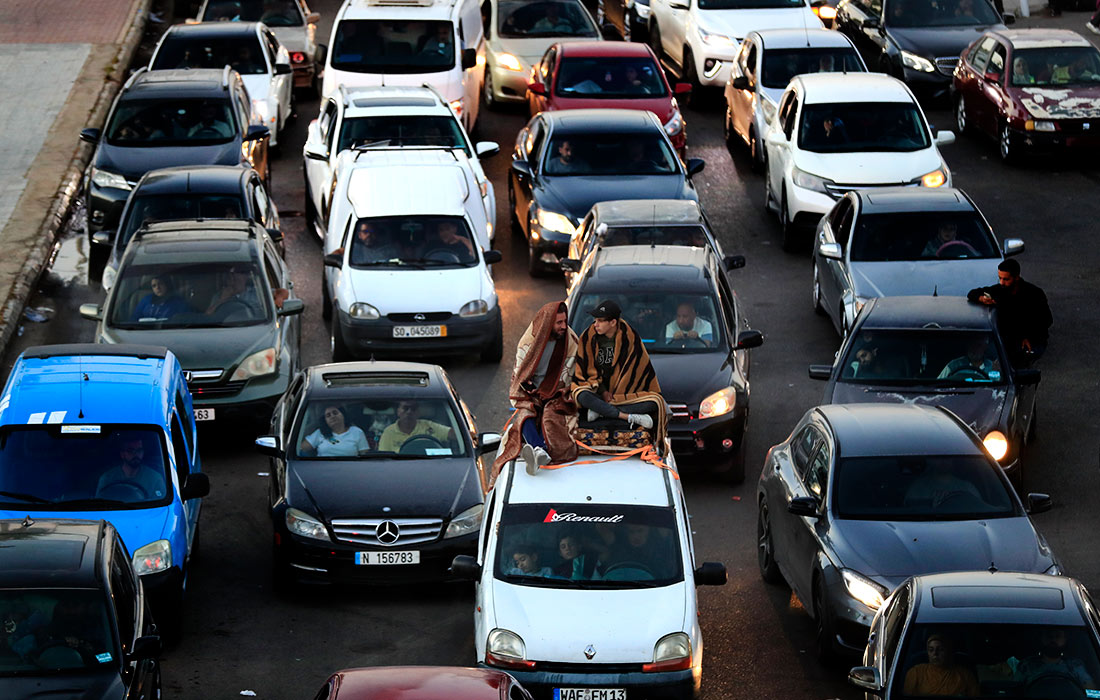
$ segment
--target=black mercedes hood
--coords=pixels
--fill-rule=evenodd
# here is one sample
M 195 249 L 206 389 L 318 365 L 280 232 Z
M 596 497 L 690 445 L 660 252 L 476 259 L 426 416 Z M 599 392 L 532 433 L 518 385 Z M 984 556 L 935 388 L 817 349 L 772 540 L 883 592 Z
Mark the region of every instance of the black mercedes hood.
M 661 199 L 686 199 L 697 200 L 697 196 L 682 174 L 669 175 L 563 176 L 540 176 L 536 200 L 541 208 L 566 214 L 576 222 L 581 220 L 596 202 L 616 200 Z
M 927 58 L 946 57 L 958 57 L 966 47 L 987 30 L 991 28 L 1004 28 L 1000 23 L 995 25 L 981 25 L 949 26 L 929 28 L 925 27 L 888 27 L 888 34 L 900 48 Z
M 708 352 L 706 353 L 651 353 L 650 358 L 658 379 L 663 397 L 668 403 L 697 404 L 713 392 L 731 385 L 731 374 L 734 368 L 728 354 L 721 352 Z
M 77 673 L 66 673 L 33 677 L 6 677 L 0 680 L 3 690 L 0 694 L 5 698 L 17 698 L 21 700 L 123 700 L 127 692 L 117 672 L 113 670 L 109 671 Z

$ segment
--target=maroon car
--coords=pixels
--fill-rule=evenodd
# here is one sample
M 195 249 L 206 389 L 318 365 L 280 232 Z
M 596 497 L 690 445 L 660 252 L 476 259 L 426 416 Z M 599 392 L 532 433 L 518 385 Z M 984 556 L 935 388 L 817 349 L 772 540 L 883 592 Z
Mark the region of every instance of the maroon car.
M 660 120 L 674 147 L 683 158 L 686 141 L 686 126 L 675 96 L 690 93 L 691 85 L 679 82 L 672 90 L 651 48 L 644 43 L 610 42 L 569 42 L 552 45 L 533 69 L 527 92 L 529 114 L 533 116 L 541 111 L 593 108 L 611 108 L 645 110 L 653 112 Z
M 315 696 L 313 700 L 531 700 L 531 696 L 518 682 L 505 672 L 487 669 L 451 667 L 415 666 L 395 666 L 350 669 L 334 672 Z
M 1100 51 L 1075 31 L 1055 29 L 988 30 L 965 50 L 954 73 L 955 113 L 959 133 L 969 130 L 987 133 L 997 139 L 1002 160 L 1011 161 L 1024 151 L 1039 150 L 1058 151 L 1064 148 L 1094 148 L 1100 145 Z

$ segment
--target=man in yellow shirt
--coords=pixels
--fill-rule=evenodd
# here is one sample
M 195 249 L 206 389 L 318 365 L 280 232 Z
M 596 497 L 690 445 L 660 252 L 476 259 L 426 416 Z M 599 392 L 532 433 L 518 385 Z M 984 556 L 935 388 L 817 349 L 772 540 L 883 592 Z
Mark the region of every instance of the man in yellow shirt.
M 930 634 L 925 642 L 928 662 L 912 666 L 905 675 L 904 692 L 906 696 L 939 696 L 972 697 L 977 696 L 980 690 L 976 676 L 972 670 L 954 663 L 952 645 L 949 639 L 939 634 Z
M 456 439 L 453 429 L 441 424 L 419 418 L 419 406 L 417 401 L 409 399 L 399 401 L 397 409 L 397 421 L 385 428 L 379 441 L 378 450 L 386 452 L 400 452 L 401 448 L 407 440 L 415 436 L 426 436 L 434 438 L 444 447 Z

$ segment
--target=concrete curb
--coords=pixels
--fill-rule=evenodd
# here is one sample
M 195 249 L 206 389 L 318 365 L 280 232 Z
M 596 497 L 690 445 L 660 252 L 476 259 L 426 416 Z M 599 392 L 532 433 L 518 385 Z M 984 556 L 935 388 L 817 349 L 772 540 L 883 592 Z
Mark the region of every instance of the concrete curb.
M 93 145 L 78 141 L 78 146 L 62 180 L 56 195 L 38 231 L 39 242 L 24 262 L 0 310 L 0 347 L 5 351 L 22 319 L 23 309 L 36 288 L 39 278 L 46 267 L 59 234 L 81 189 L 81 179 L 94 151 Z M 134 0 L 131 7 L 131 20 L 120 44 L 111 73 L 106 77 L 86 126 L 102 127 L 112 103 L 122 84 L 144 32 L 152 0 Z

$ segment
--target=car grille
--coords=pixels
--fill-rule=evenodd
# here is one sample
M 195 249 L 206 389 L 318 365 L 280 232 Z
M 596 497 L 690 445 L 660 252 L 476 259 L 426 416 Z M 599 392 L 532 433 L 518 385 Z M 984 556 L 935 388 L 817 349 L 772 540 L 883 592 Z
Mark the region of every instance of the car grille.
M 671 413 L 671 422 L 676 423 L 680 423 L 689 422 L 692 417 L 691 413 L 686 404 L 668 404 L 668 407 Z
M 332 521 L 332 528 L 337 540 L 345 543 L 376 546 L 394 547 L 433 541 L 438 538 L 442 529 L 442 519 L 403 518 L 381 518 L 379 519 L 341 519 Z M 385 532 L 378 526 L 387 521 L 397 526 L 398 530 L 397 538 L 390 542 L 382 542 L 376 533 Z
M 228 382 L 222 385 L 216 386 L 211 386 L 195 385 L 190 388 L 193 396 L 198 399 L 231 396 L 238 394 L 246 384 L 246 381 L 238 381 L 234 382 Z
M 935 64 L 940 73 L 947 75 L 952 75 L 959 61 L 958 55 L 953 57 L 937 57 L 935 60 Z
M 393 313 L 387 314 L 387 318 L 392 321 L 399 322 L 434 322 L 445 321 L 454 315 L 450 312 L 404 313 Z
M 582 674 L 620 674 L 642 672 L 642 663 L 609 663 L 605 664 L 597 663 L 543 662 L 539 660 L 536 667 L 541 671 L 555 673 Z

